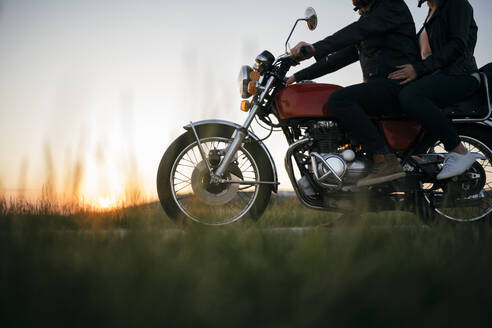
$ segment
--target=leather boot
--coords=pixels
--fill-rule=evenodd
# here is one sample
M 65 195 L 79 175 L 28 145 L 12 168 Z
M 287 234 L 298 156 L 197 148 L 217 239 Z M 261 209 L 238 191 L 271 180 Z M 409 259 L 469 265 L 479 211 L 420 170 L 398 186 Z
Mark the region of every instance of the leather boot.
M 386 154 L 384 155 L 374 155 L 373 159 L 374 163 L 373 167 L 369 175 L 362 179 L 357 182 L 357 187 L 361 187 L 379 184 L 391 181 L 402 178 L 406 175 L 403 169 L 397 158 L 394 154 Z

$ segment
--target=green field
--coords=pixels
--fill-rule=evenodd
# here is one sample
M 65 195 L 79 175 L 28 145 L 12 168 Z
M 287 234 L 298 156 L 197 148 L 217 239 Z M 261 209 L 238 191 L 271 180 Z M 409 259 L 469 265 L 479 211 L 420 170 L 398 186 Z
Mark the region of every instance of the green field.
M 486 225 L 461 225 L 439 224 L 424 227 L 413 214 L 405 212 L 367 213 L 357 220 L 337 220 L 337 214 L 312 211 L 301 207 L 294 199 L 276 199 L 259 222 L 245 220 L 224 228 L 206 228 L 194 225 L 177 226 L 167 218 L 157 204 L 103 213 L 56 214 L 44 207 L 19 206 L 12 208 L 0 202 L 0 327 L 43 326 L 77 327 L 100 326 L 221 327 L 407 327 L 447 327 L 451 326 L 488 327 L 492 326 L 492 237 Z M 331 228 L 316 228 L 320 223 L 335 223 Z

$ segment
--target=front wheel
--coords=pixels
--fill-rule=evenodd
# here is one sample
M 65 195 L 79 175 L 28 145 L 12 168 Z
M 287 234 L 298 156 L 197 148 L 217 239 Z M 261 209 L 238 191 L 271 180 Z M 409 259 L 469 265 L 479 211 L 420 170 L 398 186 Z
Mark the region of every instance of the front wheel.
M 171 219 L 175 220 L 186 218 L 198 223 L 215 226 L 232 223 L 249 214 L 253 218 L 259 217 L 265 209 L 270 199 L 272 187 L 264 184 L 256 185 L 249 185 L 237 183 L 212 183 L 210 173 L 206 162 L 202 159 L 198 144 L 192 133 L 188 132 L 181 136 L 168 148 L 163 157 L 160 164 L 157 177 L 157 189 L 161 205 Z M 260 181 L 265 174 L 265 164 L 257 161 L 263 157 L 257 153 L 257 147 L 243 143 L 222 179 L 232 181 Z M 200 142 L 213 170 L 217 167 L 232 140 L 227 132 L 215 130 L 200 132 Z

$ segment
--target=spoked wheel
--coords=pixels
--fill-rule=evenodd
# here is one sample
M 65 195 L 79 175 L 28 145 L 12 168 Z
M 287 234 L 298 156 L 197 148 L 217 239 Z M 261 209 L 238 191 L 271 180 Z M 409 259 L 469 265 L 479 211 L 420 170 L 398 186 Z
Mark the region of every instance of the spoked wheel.
M 462 142 L 468 151 L 482 155 L 486 159 L 478 159 L 468 171 L 461 175 L 438 183 L 426 183 L 422 184 L 422 193 L 426 204 L 431 211 L 438 215 L 453 221 L 462 222 L 472 222 L 480 220 L 488 216 L 492 211 L 492 161 L 491 138 L 486 135 L 480 133 L 480 131 L 474 132 L 470 131 L 465 135 L 461 135 Z M 446 153 L 442 143 L 439 143 L 429 149 L 428 153 Z M 427 212 L 427 219 L 432 217 L 432 213 Z
M 255 217 L 263 212 L 270 198 L 272 188 L 271 185 L 256 185 L 236 183 L 214 183 L 206 162 L 202 159 L 198 144 L 191 134 L 187 133 L 178 138 L 165 153 L 159 168 L 157 183 L 159 198 L 165 211 L 172 219 L 187 218 L 200 224 L 216 226 L 232 223 L 249 214 Z M 227 181 L 260 181 L 262 166 L 256 159 L 262 156 L 256 156 L 254 148 L 247 149 L 247 145 L 243 145 L 237 152 L 233 161 L 222 178 Z M 224 155 L 226 150 L 232 139 L 224 136 L 200 136 L 200 142 L 211 166 L 212 170 L 216 169 Z

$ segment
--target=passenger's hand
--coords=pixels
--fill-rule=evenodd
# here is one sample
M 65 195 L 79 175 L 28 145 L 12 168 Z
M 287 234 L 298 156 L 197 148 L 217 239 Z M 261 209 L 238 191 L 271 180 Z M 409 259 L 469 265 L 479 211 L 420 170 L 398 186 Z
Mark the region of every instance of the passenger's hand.
M 407 65 L 397 66 L 398 70 L 388 75 L 389 80 L 390 79 L 397 80 L 403 80 L 400 84 L 400 85 L 404 85 L 409 83 L 417 78 L 418 76 L 412 64 L 405 64 Z
M 289 77 L 286 83 L 286 85 L 290 85 L 296 82 L 296 80 L 295 76 L 290 76 L 292 77 Z
M 310 44 L 305 42 L 299 42 L 295 47 L 291 49 L 291 56 L 295 59 L 299 61 L 307 60 L 313 56 L 315 50 L 313 45 Z M 301 48 L 305 46 L 307 46 L 312 48 L 313 50 L 310 55 L 305 56 L 305 55 L 301 53 Z

